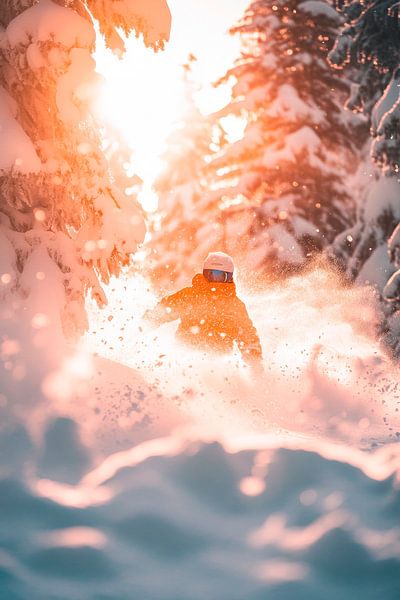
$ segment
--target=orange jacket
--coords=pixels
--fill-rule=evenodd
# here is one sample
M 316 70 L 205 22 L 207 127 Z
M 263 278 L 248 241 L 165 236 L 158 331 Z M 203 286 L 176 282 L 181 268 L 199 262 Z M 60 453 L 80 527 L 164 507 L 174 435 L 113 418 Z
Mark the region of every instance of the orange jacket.
M 160 325 L 165 322 L 181 319 L 177 334 L 183 342 L 197 347 L 224 353 L 230 353 L 233 349 L 236 341 L 244 359 L 248 362 L 257 361 L 262 358 L 262 351 L 258 336 L 244 304 L 236 295 L 236 287 L 234 283 L 209 283 L 201 273 L 193 278 L 192 285 L 162 299 L 153 310 L 147 312 L 144 317 L 155 325 Z

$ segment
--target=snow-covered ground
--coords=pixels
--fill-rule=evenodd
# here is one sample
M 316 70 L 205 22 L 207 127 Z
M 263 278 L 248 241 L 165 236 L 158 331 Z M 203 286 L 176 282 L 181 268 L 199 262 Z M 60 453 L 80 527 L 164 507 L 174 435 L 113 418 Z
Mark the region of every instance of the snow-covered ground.
M 376 306 L 370 289 L 343 287 L 332 273 L 319 269 L 307 275 L 255 294 L 241 280 L 239 290 L 261 335 L 265 374 L 255 381 L 237 357 L 223 359 L 190 352 L 174 342 L 174 324 L 155 331 L 144 330 L 140 315 L 157 300 L 144 281 L 136 277 L 110 283 L 110 305 L 104 312 L 90 307 L 92 328 L 77 351 L 67 358 L 62 368 L 46 377 L 41 408 L 30 413 L 29 403 L 21 406 L 0 436 L 0 504 L 2 516 L 0 528 L 0 597 L 9 600 L 303 600 L 398 599 L 400 586 L 400 530 L 399 526 L 400 422 L 400 377 L 375 337 Z
M 323 444 L 286 446 L 265 441 L 260 450 L 247 447 L 241 451 L 223 448 L 220 444 L 186 443 L 170 438 L 148 443 L 110 458 L 86 475 L 79 486 L 71 487 L 44 480 L 3 479 L 1 483 L 1 595 L 8 600 L 24 599 L 41 600 L 204 600 L 279 600 L 352 600 L 356 598 L 397 600 L 400 587 L 400 543 L 399 512 L 400 495 L 395 476 L 400 457 L 398 446 L 382 448 L 371 455 Z
M 264 357 L 264 375 L 256 378 L 241 362 L 239 355 L 227 359 L 198 353 L 179 346 L 174 339 L 175 323 L 169 324 L 157 330 L 147 330 L 140 319 L 145 310 L 154 305 L 156 299 L 143 280 L 135 278 L 111 284 L 110 306 L 104 311 L 92 310 L 92 330 L 85 339 L 84 350 L 99 354 L 96 360 L 114 361 L 114 369 L 131 368 L 125 372 L 144 379 L 152 394 L 144 393 L 140 405 L 146 415 L 154 414 L 154 393 L 162 404 L 157 409 L 157 433 L 167 433 L 183 423 L 190 424 L 199 435 L 211 437 L 241 436 L 267 432 L 288 431 L 302 435 L 321 437 L 367 447 L 385 441 L 396 441 L 400 426 L 400 380 L 397 366 L 392 363 L 376 337 L 377 307 L 373 289 L 344 286 L 331 271 L 317 269 L 307 275 L 295 278 L 261 292 L 252 292 L 239 277 L 239 295 L 244 299 L 261 339 Z M 112 372 L 109 368 L 101 369 L 104 389 L 104 377 L 111 376 L 112 380 L 107 388 L 112 399 L 120 398 L 123 390 L 120 384 L 126 377 Z M 138 413 L 132 410 L 123 421 L 126 430 L 138 425 Z

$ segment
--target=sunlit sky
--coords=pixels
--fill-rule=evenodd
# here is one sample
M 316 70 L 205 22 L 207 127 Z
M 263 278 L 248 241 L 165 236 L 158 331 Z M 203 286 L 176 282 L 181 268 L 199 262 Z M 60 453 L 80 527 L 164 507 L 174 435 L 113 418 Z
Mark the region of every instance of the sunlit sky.
M 99 104 L 103 115 L 122 133 L 134 152 L 134 170 L 145 182 L 142 202 L 151 209 L 155 201 L 149 189 L 162 165 L 160 160 L 168 133 L 179 119 L 182 108 L 182 67 L 191 52 L 197 58 L 194 75 L 204 89 L 198 96 L 199 107 L 205 114 L 221 108 L 229 98 L 229 89 L 215 90 L 211 86 L 230 66 L 239 53 L 239 42 L 237 38 L 228 35 L 227 31 L 240 17 L 250 0 L 168 0 L 172 15 L 172 26 L 171 39 L 164 52 L 155 53 L 143 46 L 142 42 L 133 36 L 128 42 L 126 56 L 120 60 L 100 44 L 96 53 L 97 69 L 104 77 L 106 82 Z

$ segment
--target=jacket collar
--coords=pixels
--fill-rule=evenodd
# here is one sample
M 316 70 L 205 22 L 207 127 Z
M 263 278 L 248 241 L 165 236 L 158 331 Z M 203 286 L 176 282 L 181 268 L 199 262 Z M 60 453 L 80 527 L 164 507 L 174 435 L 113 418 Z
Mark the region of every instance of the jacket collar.
M 192 281 L 193 288 L 206 292 L 212 292 L 227 296 L 236 296 L 236 287 L 234 282 L 228 283 L 219 283 L 211 282 L 207 281 L 203 274 L 196 274 Z

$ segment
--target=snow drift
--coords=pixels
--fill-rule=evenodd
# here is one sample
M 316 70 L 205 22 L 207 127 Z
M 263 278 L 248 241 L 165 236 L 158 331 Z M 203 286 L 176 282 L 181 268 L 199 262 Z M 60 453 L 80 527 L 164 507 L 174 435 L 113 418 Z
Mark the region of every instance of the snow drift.
M 40 403 L 29 397 L 28 381 L 24 380 L 20 398 L 12 402 L 5 391 L 0 397 L 2 420 L 0 439 L 1 590 L 8 600 L 130 600 L 134 597 L 152 600 L 288 600 L 353 599 L 355 593 L 371 600 L 397 600 L 399 585 L 399 447 L 395 442 L 400 435 L 398 374 L 376 339 L 376 308 L 373 290 L 344 287 L 332 273 L 321 269 L 258 293 L 250 292 L 242 278 L 239 287 L 260 334 L 264 351 L 265 376 L 254 383 L 237 356 L 225 359 L 188 352 L 173 340 L 174 323 L 158 331 L 143 331 L 140 315 L 156 301 L 152 292 L 141 278 L 111 281 L 109 309 L 100 312 L 90 304 L 92 328 L 83 345 L 43 381 Z
M 8 600 L 27 598 L 34 600 L 130 600 L 134 597 L 155 600 L 260 600 L 267 597 L 273 600 L 354 599 L 355 589 L 360 598 L 397 600 L 400 583 L 400 531 L 398 527 L 400 497 L 395 478 L 400 459 L 398 447 L 388 447 L 369 455 L 319 444 L 318 448 L 307 445 L 260 442 L 257 448 L 226 448 L 217 443 L 196 443 L 169 438 L 151 442 L 130 451 L 114 455 L 85 476 L 77 486 L 68 486 L 49 480 L 32 478 L 25 482 L 16 476 L 0 479 L 0 504 L 3 517 L 0 534 L 2 548 L 0 572 L 2 592 Z M 80 447 L 71 443 L 79 465 Z M 57 450 L 57 441 L 53 438 L 47 451 Z

